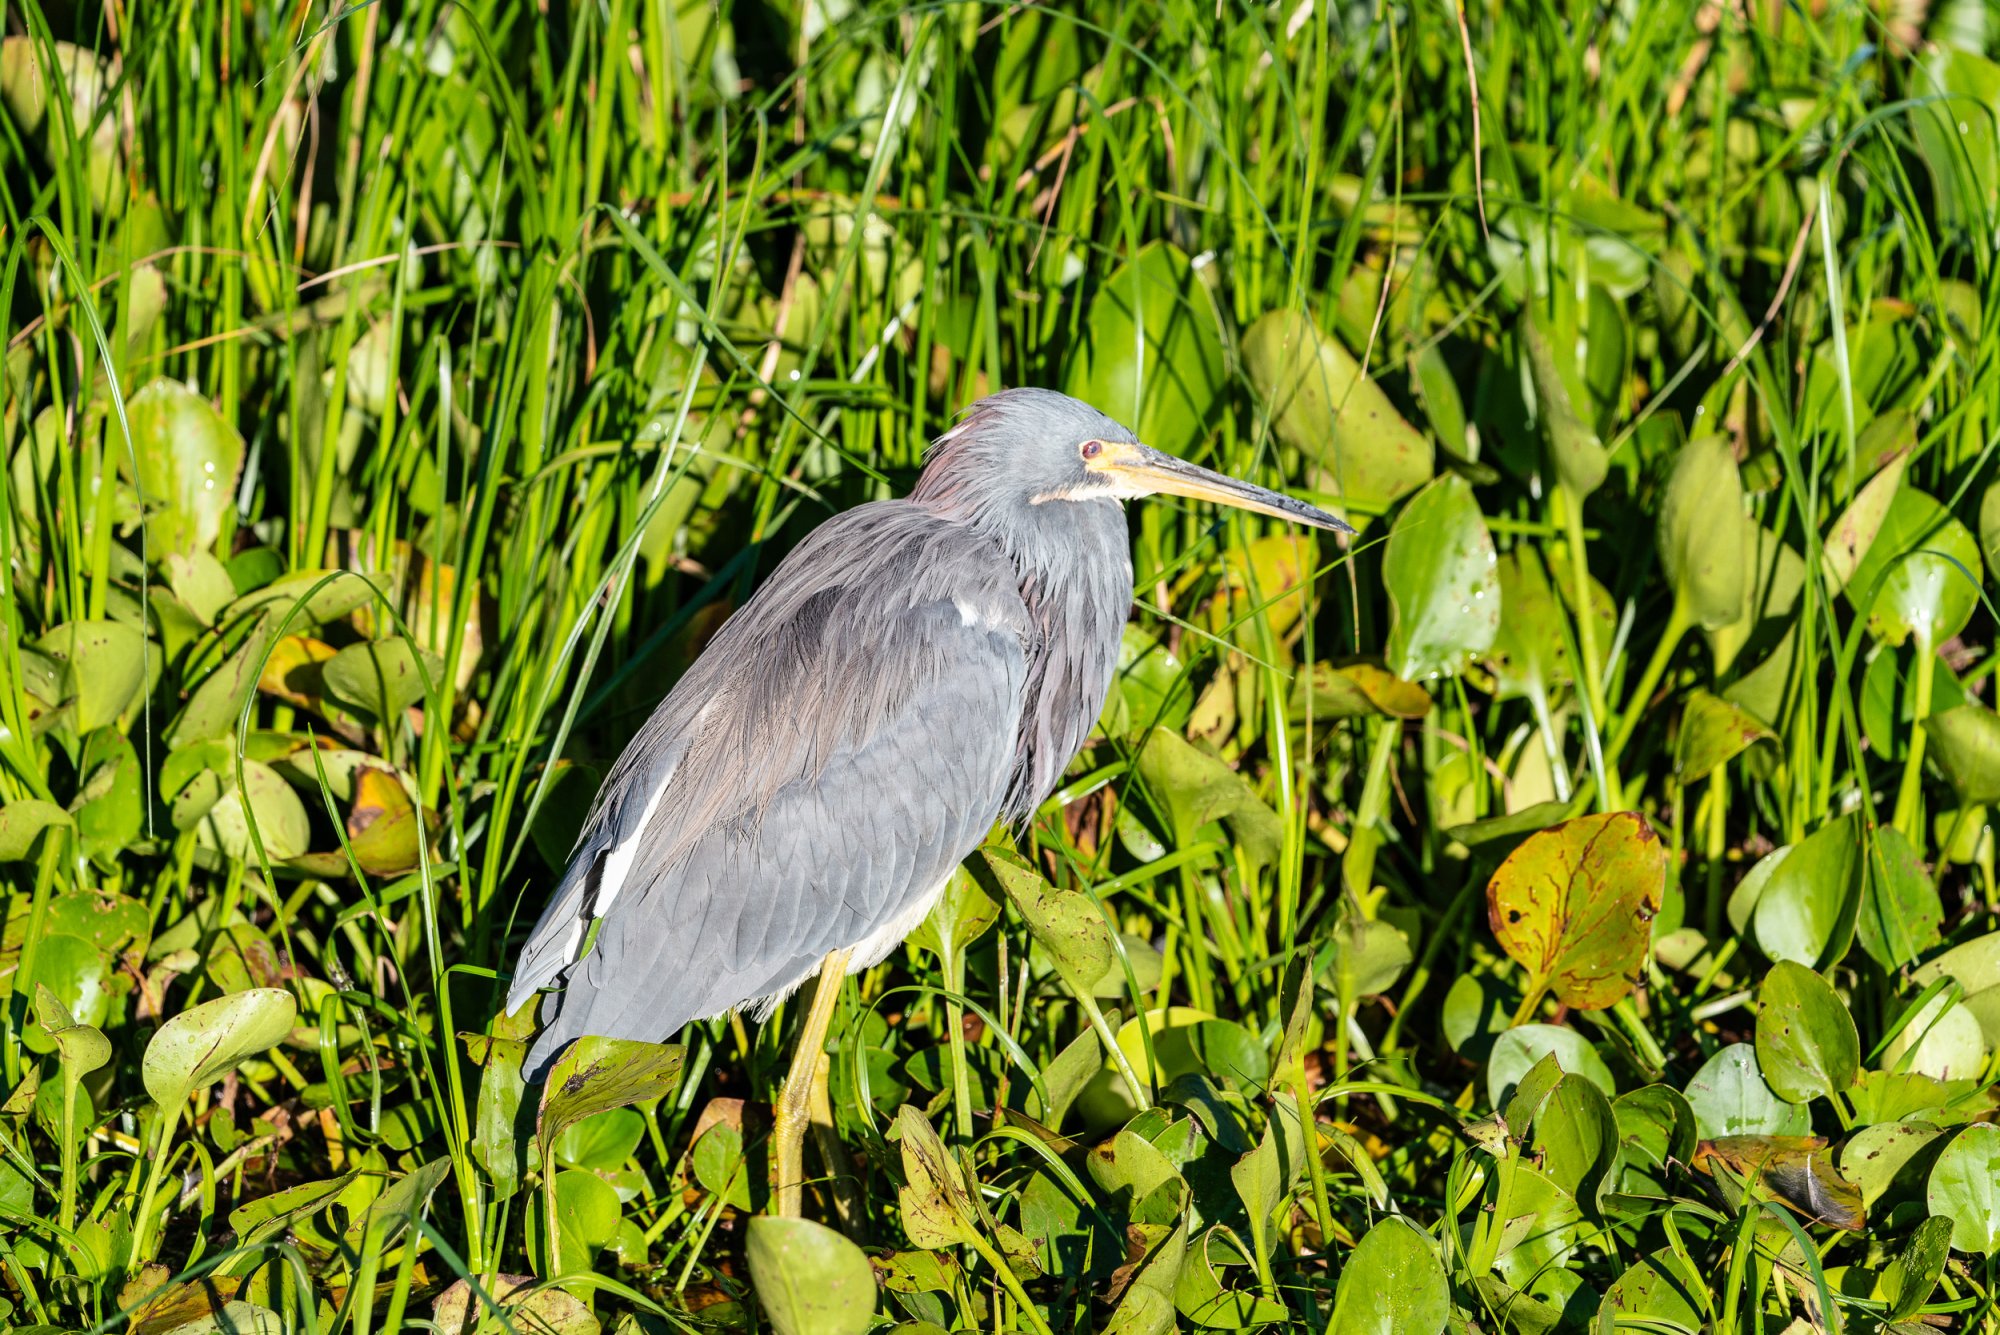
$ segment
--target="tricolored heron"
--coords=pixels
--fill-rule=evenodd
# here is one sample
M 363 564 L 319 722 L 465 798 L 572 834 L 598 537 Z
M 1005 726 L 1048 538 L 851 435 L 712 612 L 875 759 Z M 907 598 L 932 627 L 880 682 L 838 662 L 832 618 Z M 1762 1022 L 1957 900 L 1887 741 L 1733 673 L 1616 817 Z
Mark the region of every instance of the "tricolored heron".
M 1013 389 L 980 400 L 937 440 L 911 496 L 855 507 L 811 532 L 721 629 L 624 750 L 598 793 L 567 872 L 521 952 L 506 1004 L 511 1013 L 543 986 L 563 984 L 526 1064 L 537 1081 L 563 1046 L 585 1034 L 661 1041 L 689 1022 L 745 1007 L 760 1018 L 817 972 L 820 978 L 775 1113 L 772 1180 L 779 1213 L 799 1212 L 805 1122 L 841 977 L 880 962 L 923 920 L 953 871 L 998 822 L 1021 823 L 1055 787 L 1101 714 L 1131 601 L 1132 573 L 1123 500 L 1159 493 L 1210 500 L 1343 533 L 1353 531 L 1333 514 L 1139 444 L 1131 432 L 1084 403 L 1049 390 Z M 593 920 L 595 943 L 578 959 Z

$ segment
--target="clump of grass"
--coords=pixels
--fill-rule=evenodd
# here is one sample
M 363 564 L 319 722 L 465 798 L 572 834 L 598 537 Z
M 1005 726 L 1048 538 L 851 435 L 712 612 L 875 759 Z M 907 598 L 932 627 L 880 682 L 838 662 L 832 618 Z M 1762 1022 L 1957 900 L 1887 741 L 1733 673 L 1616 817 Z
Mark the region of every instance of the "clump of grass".
M 1997 900 L 1988 807 L 2000 799 L 1987 579 L 1996 562 L 1993 64 L 1979 9 L 1475 9 L 605 4 L 56 5 L 9 7 L 0 70 L 0 971 L 0 1317 L 23 1328 L 395 1330 L 412 1321 L 643 1328 L 1150 1330 L 1286 1325 L 1345 1330 L 1993 1326 Z M 497 1015 L 511 948 L 555 880 L 601 772 L 731 607 L 821 517 L 908 488 L 927 441 L 972 397 L 1023 382 L 1069 388 L 1171 449 L 1338 504 L 1365 531 L 1344 551 L 1250 520 L 1154 504 L 1134 511 L 1136 607 L 1102 727 L 1018 848 L 996 835 L 916 944 L 847 986 L 834 1026 L 831 1123 L 803 1225 L 766 1220 L 763 1104 L 784 1072 L 791 1019 L 699 1025 L 672 1049 L 619 1050 L 626 1095 L 523 1089 L 525 1019 Z

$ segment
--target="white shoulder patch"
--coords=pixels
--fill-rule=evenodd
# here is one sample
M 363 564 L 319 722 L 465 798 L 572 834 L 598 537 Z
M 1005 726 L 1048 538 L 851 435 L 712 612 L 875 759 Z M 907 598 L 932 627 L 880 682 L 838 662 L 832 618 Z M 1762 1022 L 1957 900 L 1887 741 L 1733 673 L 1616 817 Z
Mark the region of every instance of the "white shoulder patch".
M 597 894 L 590 913 L 593 918 L 602 918 L 624 886 L 637 856 L 643 835 L 657 810 L 677 769 L 678 765 L 668 771 L 650 796 L 639 821 L 630 834 L 606 854 Z

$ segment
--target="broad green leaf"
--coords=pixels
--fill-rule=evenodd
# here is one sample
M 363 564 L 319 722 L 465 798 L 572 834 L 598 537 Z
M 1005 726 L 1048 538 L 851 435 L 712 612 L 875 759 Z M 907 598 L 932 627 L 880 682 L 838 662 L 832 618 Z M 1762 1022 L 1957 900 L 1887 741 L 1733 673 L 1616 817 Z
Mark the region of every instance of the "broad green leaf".
M 87 738 L 80 770 L 86 777 L 72 805 L 85 856 L 113 858 L 142 835 L 146 806 L 140 760 L 133 745 L 114 728 L 102 728 Z
M 1363 997 L 1381 994 L 1393 986 L 1414 958 L 1407 938 L 1395 925 L 1383 920 L 1365 920 L 1357 913 L 1347 913 L 1329 935 L 1325 944 L 1326 964 L 1319 974 L 1322 981 L 1340 997 L 1344 1006 L 1350 1006 Z
M 1984 1067 L 1987 1051 L 1984 1029 L 1977 1015 L 1963 1002 L 1954 1002 L 1947 992 L 1932 997 L 1883 1049 L 1881 1063 L 1885 1069 L 1915 1072 L 1943 1081 L 1976 1078 Z
M 1532 987 L 1547 986 L 1562 1003 L 1581 1009 L 1606 1009 L 1631 992 L 1644 965 L 1652 920 L 1661 907 L 1667 869 L 1667 851 L 1644 817 L 1633 811 L 1578 818 L 1531 836 L 1509 855 L 1490 880 L 1487 893 L 1490 924 L 1503 949 L 1530 974 Z
M 266 856 L 275 863 L 296 857 L 309 850 L 310 826 L 307 812 L 296 790 L 268 766 L 248 758 L 242 762 L 242 784 L 236 782 L 233 769 L 222 776 L 223 792 L 209 809 L 198 831 L 203 843 L 234 859 L 256 860 L 251 828 L 253 820 Z
M 1930 1173 L 1925 1197 L 1931 1215 L 1952 1219 L 1951 1245 L 1956 1251 L 1988 1257 L 2000 1251 L 2000 1126 L 1983 1123 L 1965 1127 L 1945 1145 Z
M 947 881 L 943 891 L 925 919 L 906 939 L 908 943 L 942 958 L 948 954 L 960 955 L 998 921 L 1001 913 L 1000 906 L 980 885 L 970 872 L 961 866 Z
M 1906 485 L 1895 493 L 1879 531 L 1846 585 L 1847 598 L 1857 613 L 1866 612 L 1870 631 L 1888 644 L 1899 645 L 1914 636 L 1919 652 L 1929 652 L 1964 629 L 1978 605 L 1983 570 L 1978 546 L 1971 533 L 1933 498 Z
M 645 1119 L 631 1108 L 611 1108 L 569 1124 L 555 1142 L 553 1148 L 556 1161 L 566 1167 L 605 1171 L 618 1169 L 631 1157 L 645 1134 Z
M 1128 623 L 1123 630 L 1113 687 L 1107 698 L 1101 727 L 1107 736 L 1121 737 L 1156 726 L 1179 732 L 1186 726 L 1192 704 L 1192 689 L 1184 662 L 1178 656 L 1136 624 Z
M 121 622 L 102 620 L 73 622 L 60 626 L 35 641 L 36 648 L 61 664 L 63 699 L 74 704 L 74 728 L 82 734 L 116 723 L 145 687 L 147 654 L 159 654 L 136 629 Z
M 542 1146 L 551 1148 L 568 1127 L 596 1113 L 657 1099 L 674 1091 L 680 1076 L 683 1056 L 682 1046 L 586 1035 L 569 1045 L 549 1068 L 541 1097 L 536 1126 Z
M 226 995 L 184 1010 L 165 1021 L 148 1042 L 142 1061 L 142 1079 L 149 1094 L 162 1108 L 177 1109 L 192 1093 L 216 1080 L 244 1059 L 267 1050 L 288 1037 L 296 1021 L 296 1004 L 290 991 L 273 988 L 258 988 Z
M 1707 635 L 1717 674 L 1728 672 L 1746 647 L 1761 646 L 1767 650 L 1776 638 L 1775 628 L 1788 625 L 1797 610 L 1806 577 L 1806 562 L 1793 547 L 1745 515 L 1743 549 L 1750 569 L 1743 616 L 1731 625 L 1710 630 Z
M 252 1244 L 277 1236 L 296 1221 L 306 1219 L 331 1205 L 354 1179 L 359 1170 L 351 1170 L 330 1179 L 303 1183 L 248 1200 L 231 1210 L 228 1217 L 230 1228 L 246 1242 Z
M 1340 1270 L 1331 1329 L 1349 1335 L 1436 1335 L 1444 1329 L 1451 1312 L 1449 1282 L 1434 1241 L 1406 1220 L 1392 1216 L 1381 1220 L 1363 1236 Z
M 1864 860 L 1860 843 L 1858 817 L 1851 814 L 1833 819 L 1791 849 L 1775 867 L 1756 900 L 1751 920 L 1758 947 L 1772 960 L 1789 960 L 1811 967 L 1818 965 L 1842 936 L 1844 925 L 1851 925 Z
M 1955 1221 L 1951 1218 L 1935 1214 L 1917 1226 L 1906 1243 L 1899 1259 L 1899 1276 L 1889 1316 L 1892 1322 L 1909 1318 L 1931 1298 L 1944 1271 L 1955 1230 Z
M 41 990 L 49 992 L 76 1023 L 101 1026 L 110 1018 L 112 963 L 92 942 L 63 932 L 47 932 L 37 943 L 31 971 L 9 982 L 31 1000 Z M 55 1050 L 56 1042 L 39 1024 L 30 1023 L 23 1036 L 30 1050 L 41 1053 Z
M 1863 1127 L 1845 1142 L 1840 1155 L 1841 1173 L 1859 1188 L 1865 1209 L 1872 1211 L 1885 1198 L 1901 1199 L 1918 1195 L 1947 1133 L 1940 1127 L 1902 1120 Z
M 1691 1333 L 1704 1329 L 1704 1319 L 1697 1295 L 1709 1288 L 1708 1278 L 1691 1270 L 1671 1248 L 1663 1248 L 1630 1264 L 1606 1291 L 1599 1310 L 1622 1329 L 1628 1320 L 1635 1323 L 1641 1320 L 1673 1324 Z
M 926 1250 L 936 1250 L 969 1242 L 979 1224 L 959 1167 L 950 1157 L 929 1122 L 915 1106 L 906 1104 L 898 1113 L 897 1126 L 905 1182 L 897 1194 L 905 1235 L 913 1246 Z
M 1412 682 L 1455 674 L 1493 646 L 1502 614 L 1495 550 L 1470 484 L 1452 474 L 1431 483 L 1405 506 L 1392 529 L 1383 558 L 1383 579 L 1392 609 L 1386 650 L 1389 669 L 1398 677 Z
M 861 1335 L 870 1329 L 876 1305 L 876 1283 L 867 1255 L 839 1232 L 805 1219 L 762 1216 L 749 1221 L 745 1251 L 751 1278 L 760 1304 L 777 1335 Z
M 1759 1066 L 1756 1050 L 1749 1043 L 1735 1043 L 1723 1048 L 1707 1060 L 1686 1086 L 1685 1096 L 1695 1116 L 1697 1132 L 1704 1139 L 1738 1136 L 1801 1136 L 1810 1129 L 1810 1115 L 1804 1106 L 1783 1101 L 1767 1084 Z
M 224 736 L 234 728 L 246 702 L 257 685 L 265 655 L 274 634 L 274 623 L 268 618 L 260 619 L 239 647 L 223 663 L 202 678 L 168 731 L 168 745 L 177 749 Z
M 1501 617 L 1486 663 L 1495 678 L 1495 694 L 1501 698 L 1522 697 L 1544 701 L 1559 687 L 1574 680 L 1574 667 L 1570 660 L 1564 601 L 1550 581 L 1537 549 L 1526 543 L 1500 557 L 1496 566 Z
M 232 512 L 245 454 L 244 440 L 206 399 L 180 382 L 161 377 L 149 383 L 127 399 L 126 412 L 138 465 L 137 483 L 149 514 L 147 540 L 154 556 L 213 548 L 224 534 L 225 519 Z M 114 451 L 121 467 L 128 470 L 132 464 L 123 449 Z
M 986 874 L 989 884 L 998 886 L 1021 914 L 1036 942 L 1044 948 L 1064 981 L 1079 995 L 1089 995 L 1094 982 L 1115 964 L 1115 947 L 1110 928 L 1098 906 L 1082 891 L 1059 891 L 1013 853 L 989 847 L 981 850 L 973 872 Z
M 328 694 L 349 707 L 362 711 L 382 726 L 388 726 L 409 707 L 423 700 L 426 677 L 434 688 L 442 684 L 442 662 L 436 656 L 418 649 L 408 638 L 398 637 L 384 640 L 362 642 L 343 648 L 321 666 L 321 678 Z
M 1510 1028 L 1497 1038 L 1488 1061 L 1487 1088 L 1489 1103 L 1496 1109 L 1504 1106 L 1515 1087 L 1544 1057 L 1553 1054 L 1562 1071 L 1586 1077 L 1608 1095 L 1617 1093 L 1615 1081 L 1600 1055 L 1586 1038 L 1573 1029 L 1545 1024 L 1526 1024 Z
M 1240 774 L 1225 761 L 1199 749 L 1178 734 L 1156 728 L 1138 757 L 1137 768 L 1149 799 L 1162 805 L 1177 841 L 1183 845 L 1194 843 L 1199 829 L 1212 821 L 1222 821 L 1255 866 L 1270 866 L 1282 852 L 1283 823 Z
M 1249 327 L 1242 339 L 1243 363 L 1260 405 L 1269 415 L 1277 440 L 1318 465 L 1320 489 L 1374 507 L 1385 507 L 1431 479 L 1435 454 L 1429 438 L 1411 426 L 1338 340 L 1320 331 L 1303 312 L 1284 310 L 1267 313 Z
M 1697 626 L 1711 630 L 1735 624 L 1742 618 L 1748 589 L 1741 480 L 1728 438 L 1710 434 L 1689 442 L 1680 452 L 1660 502 L 1656 541 L 1663 571 L 1676 599 Z
M 1309 707 L 1314 718 L 1321 721 L 1354 717 L 1423 718 L 1432 707 L 1431 695 L 1416 683 L 1404 681 L 1376 665 L 1364 661 L 1335 665 L 1319 661 L 1299 671 L 1293 678 L 1293 687 L 1288 706 L 1288 717 L 1302 721 Z
M 39 982 L 34 987 L 33 1004 L 36 1022 L 59 1051 L 65 1080 L 72 1083 L 109 1062 L 113 1053 L 109 1041 L 99 1029 L 87 1023 L 80 1023 L 55 992 Z
M 1602 484 L 1609 471 L 1608 457 L 1599 437 L 1575 402 L 1582 386 L 1572 386 L 1564 366 L 1569 359 L 1555 347 L 1531 308 L 1523 314 L 1518 327 L 1536 401 L 1537 415 L 1546 440 L 1555 477 L 1579 503 Z
M 1620 1128 L 1608 1096 L 1594 1081 L 1578 1074 L 1566 1074 L 1559 1080 L 1537 1112 L 1533 1122 L 1534 1144 L 1542 1155 L 1541 1166 L 1552 1182 L 1594 1210 L 1599 1188 L 1617 1163 L 1621 1142 Z
M 480 1277 L 480 1289 L 498 1305 L 498 1314 L 482 1300 L 467 1278 L 458 1279 L 433 1301 L 432 1318 L 441 1335 L 474 1335 L 475 1330 L 506 1329 L 495 1316 L 503 1317 L 519 1335 L 598 1335 L 602 1327 L 584 1303 L 561 1289 L 529 1275 L 500 1274 Z
M 1987 804 L 2000 802 L 2000 715 L 1983 705 L 1971 702 L 1931 715 L 1924 725 L 1930 758 L 1944 774 L 1963 804 Z
M 1846 1004 L 1822 976 L 1792 961 L 1778 961 L 1759 985 L 1755 1045 L 1761 1075 L 1771 1089 L 1781 1098 L 1796 1104 L 1841 1093 L 1853 1084 L 1860 1064 L 1859 1037 Z
M 1176 1328 L 1174 1299 L 1175 1287 L 1186 1257 L 1187 1221 L 1184 1213 L 1172 1226 L 1135 1224 L 1128 1226 L 1127 1241 L 1135 1251 L 1144 1246 L 1131 1280 L 1101 1330 L 1104 1335 L 1170 1335 Z
M 1675 776 L 1683 784 L 1696 782 L 1758 742 L 1772 738 L 1773 733 L 1747 711 L 1702 689 L 1689 692 L 1676 741 L 1674 762 Z
M 589 1270 L 591 1259 L 615 1238 L 621 1214 L 618 1196 L 614 1188 L 597 1174 L 577 1169 L 569 1169 L 556 1173 L 553 1184 L 556 1197 L 556 1221 L 562 1235 L 562 1260 L 565 1271 Z
M 0 807 L 0 861 L 19 861 L 27 859 L 37 846 L 37 839 L 46 829 L 71 827 L 73 822 L 69 814 L 55 804 L 31 798 L 24 798 Z
M 1939 943 L 1944 911 L 1937 891 L 1916 850 L 1902 832 L 1888 825 L 1875 829 L 1866 854 L 1863 885 L 1856 925 L 1859 942 L 1871 958 L 1891 972 L 1913 965 L 1922 953 Z
M 1232 1267 L 1221 1264 L 1221 1257 L 1240 1257 L 1233 1243 L 1211 1226 L 1190 1249 L 1175 1285 L 1174 1306 L 1180 1314 L 1199 1326 L 1211 1329 L 1238 1330 L 1285 1322 L 1291 1314 L 1283 1305 L 1250 1290 L 1226 1288 L 1225 1279 Z
M 1896 457 L 1872 476 L 1835 521 L 1824 541 L 1824 562 L 1829 583 L 1834 590 L 1851 588 L 1856 575 L 1884 527 L 1891 505 L 1900 491 L 1907 466 L 1907 457 Z
M 1613 1101 L 1613 1113 L 1619 1129 L 1623 1169 L 1626 1175 L 1641 1174 L 1644 1186 L 1661 1187 L 1671 1164 L 1684 1163 L 1695 1147 L 1697 1137 L 1694 1113 L 1685 1096 L 1669 1086 L 1655 1083 L 1621 1095 Z
M 1587 1231 L 1577 1201 L 1540 1171 L 1525 1162 L 1514 1166 L 1511 1189 L 1505 1202 L 1493 1202 L 1497 1212 L 1503 1210 L 1507 1226 L 1495 1268 L 1510 1285 L 1527 1291 L 1552 1271 L 1563 1268 Z
M 1188 456 L 1203 439 L 1227 374 L 1220 329 L 1208 289 L 1198 280 L 1186 255 L 1167 242 L 1152 242 L 1109 275 L 1092 298 L 1080 346 L 1065 378 L 1064 389 L 1132 428 L 1142 441 L 1173 454 Z

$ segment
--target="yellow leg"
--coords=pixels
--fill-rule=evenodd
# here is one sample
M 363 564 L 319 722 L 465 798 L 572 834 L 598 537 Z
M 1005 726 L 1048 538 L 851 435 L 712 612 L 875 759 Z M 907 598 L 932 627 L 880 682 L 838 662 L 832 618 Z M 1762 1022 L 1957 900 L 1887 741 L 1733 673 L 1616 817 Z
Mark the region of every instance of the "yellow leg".
M 774 1111 L 772 1186 L 775 1215 L 796 1217 L 802 1213 L 803 1145 L 811 1114 L 813 1086 L 823 1064 L 823 1049 L 850 953 L 846 949 L 829 952 L 822 964 L 809 1009 Z

